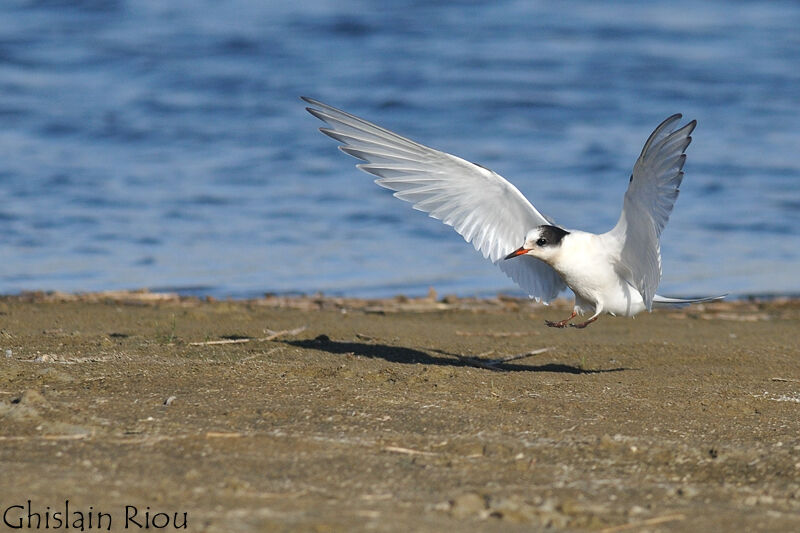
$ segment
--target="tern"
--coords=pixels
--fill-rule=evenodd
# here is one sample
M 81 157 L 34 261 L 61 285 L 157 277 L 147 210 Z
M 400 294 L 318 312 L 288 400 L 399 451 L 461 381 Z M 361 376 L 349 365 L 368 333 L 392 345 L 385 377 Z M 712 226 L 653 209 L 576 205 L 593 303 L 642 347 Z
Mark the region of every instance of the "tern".
M 604 313 L 619 316 L 633 316 L 656 305 L 681 305 L 718 299 L 725 296 L 691 299 L 669 298 L 655 294 L 662 275 L 660 237 L 675 203 L 684 174 L 682 170 L 696 121 L 677 127 L 683 115 L 674 114 L 662 122 L 649 136 L 631 174 L 620 217 L 614 228 L 601 234 L 563 228 L 537 210 L 514 185 L 493 171 L 453 155 L 425 146 L 351 114 L 308 97 L 300 97 L 308 104 L 307 111 L 327 124 L 319 131 L 341 143 L 340 150 L 362 161 L 356 168 L 378 177 L 374 183 L 394 191 L 394 196 L 450 226 L 522 288 L 530 297 L 547 304 L 568 286 L 576 296 L 572 314 L 562 321 L 546 321 L 547 326 L 584 328 Z M 570 323 L 575 316 L 592 313 L 586 322 Z

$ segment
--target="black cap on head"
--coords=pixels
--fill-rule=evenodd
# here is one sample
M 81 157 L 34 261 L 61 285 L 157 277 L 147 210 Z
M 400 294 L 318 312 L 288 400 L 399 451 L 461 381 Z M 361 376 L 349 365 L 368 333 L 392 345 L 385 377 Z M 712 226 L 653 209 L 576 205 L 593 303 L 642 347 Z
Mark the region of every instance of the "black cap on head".
M 569 232 L 559 227 L 550 225 L 540 226 L 540 239 L 544 239 L 546 241 L 546 245 L 550 246 L 555 245 L 559 245 L 561 241 Z

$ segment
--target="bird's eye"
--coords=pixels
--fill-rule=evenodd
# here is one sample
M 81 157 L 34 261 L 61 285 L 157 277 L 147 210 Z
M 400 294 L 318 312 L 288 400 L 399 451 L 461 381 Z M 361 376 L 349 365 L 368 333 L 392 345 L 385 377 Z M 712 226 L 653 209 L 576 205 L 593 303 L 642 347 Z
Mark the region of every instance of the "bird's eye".
M 537 245 L 539 246 L 543 246 L 547 245 L 547 239 L 543 238 L 539 238 L 536 242 Z

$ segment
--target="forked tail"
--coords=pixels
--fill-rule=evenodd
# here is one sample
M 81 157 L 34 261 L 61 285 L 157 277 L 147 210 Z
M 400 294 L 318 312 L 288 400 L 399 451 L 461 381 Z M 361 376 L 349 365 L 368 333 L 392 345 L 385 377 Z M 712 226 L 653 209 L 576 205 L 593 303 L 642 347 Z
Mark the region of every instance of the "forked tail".
M 686 305 L 696 303 L 708 302 L 718 300 L 725 298 L 728 294 L 721 295 L 717 296 L 689 299 L 674 298 L 666 297 L 656 294 L 653 299 L 653 303 L 665 306 L 675 306 Z

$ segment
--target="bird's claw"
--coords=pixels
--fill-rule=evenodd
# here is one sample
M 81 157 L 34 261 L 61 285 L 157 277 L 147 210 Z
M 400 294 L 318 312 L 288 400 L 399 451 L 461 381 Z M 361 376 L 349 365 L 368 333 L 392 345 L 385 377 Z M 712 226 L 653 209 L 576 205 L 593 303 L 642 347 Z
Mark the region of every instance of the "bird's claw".
M 571 316 L 563 320 L 555 322 L 547 320 L 545 321 L 546 325 L 550 327 L 561 328 L 565 328 L 568 323 L 577 316 L 577 312 L 573 310 Z
M 573 327 L 581 329 L 585 328 L 590 324 L 597 320 L 598 316 L 594 316 L 596 317 L 591 318 L 585 322 L 576 324 L 570 324 L 571 327 Z

